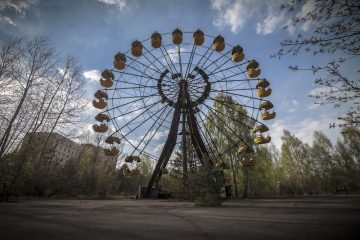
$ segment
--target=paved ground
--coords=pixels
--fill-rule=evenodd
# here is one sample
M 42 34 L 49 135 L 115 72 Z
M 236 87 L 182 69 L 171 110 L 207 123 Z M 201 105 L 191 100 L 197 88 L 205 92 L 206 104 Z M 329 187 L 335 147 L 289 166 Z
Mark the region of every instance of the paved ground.
M 0 240 L 18 239 L 51 240 L 64 239 L 85 240 L 99 239 L 103 240 L 112 239 L 157 239 L 183 240 L 190 239 L 198 240 L 205 239 L 221 239 L 225 240 L 236 239 L 260 239 L 264 240 L 273 239 L 300 239 L 304 240 L 315 239 L 319 240 L 328 239 L 360 239 L 360 197 L 333 197 L 325 198 L 269 199 L 244 200 L 227 202 L 220 208 L 203 208 L 195 207 L 193 203 L 145 200 L 94 201 L 66 200 L 34 201 L 27 201 L 11 203 L 0 203 Z

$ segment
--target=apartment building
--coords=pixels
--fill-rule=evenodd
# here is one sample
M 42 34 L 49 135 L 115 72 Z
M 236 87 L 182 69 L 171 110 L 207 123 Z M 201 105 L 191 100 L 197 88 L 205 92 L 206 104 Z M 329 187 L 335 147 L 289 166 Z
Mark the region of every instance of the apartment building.
M 81 145 L 78 144 L 70 139 L 67 138 L 56 132 L 51 133 L 45 132 L 34 132 L 36 133 L 27 134 L 24 139 L 22 146 L 22 149 L 27 148 L 26 150 L 32 154 L 38 155 L 42 152 L 44 157 L 49 159 L 52 158 L 58 160 L 56 161 L 64 162 L 71 159 L 78 159 L 81 149 Z

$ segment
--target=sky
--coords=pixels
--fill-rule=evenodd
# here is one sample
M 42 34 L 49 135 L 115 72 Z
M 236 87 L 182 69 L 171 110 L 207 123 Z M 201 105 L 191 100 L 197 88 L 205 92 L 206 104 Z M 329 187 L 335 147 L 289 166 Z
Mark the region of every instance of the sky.
M 299 34 L 308 34 L 314 26 L 310 24 L 303 24 L 296 28 L 283 29 L 284 25 L 291 20 L 292 15 L 282 10 L 280 6 L 285 0 L 214 0 L 208 1 L 202 0 L 73 0 L 0 0 L 0 37 L 7 35 L 18 36 L 28 39 L 40 35 L 45 35 L 49 37 L 52 43 L 61 54 L 71 54 L 79 58 L 83 71 L 83 75 L 89 83 L 87 90 L 91 101 L 94 90 L 99 88 L 98 82 L 100 70 L 111 67 L 114 53 L 129 50 L 132 40 L 139 39 L 146 39 L 155 31 L 162 33 L 172 32 L 176 27 L 184 31 L 194 31 L 199 28 L 207 34 L 214 35 L 222 34 L 231 45 L 240 44 L 250 58 L 257 59 L 261 66 L 262 74 L 270 81 L 273 93 L 269 99 L 275 106 L 277 118 L 267 123 L 274 143 L 279 149 L 281 144 L 281 136 L 284 129 L 288 129 L 304 142 L 311 144 L 314 130 L 322 130 L 334 143 L 339 136 L 339 128 L 329 129 L 329 123 L 333 122 L 340 113 L 345 112 L 343 108 L 335 109 L 331 106 L 321 106 L 312 104 L 315 100 L 307 96 L 312 93 L 318 91 L 314 82 L 314 76 L 309 72 L 293 72 L 288 69 L 289 65 L 309 66 L 313 63 L 325 63 L 329 60 L 329 56 L 316 57 L 305 54 L 294 56 L 289 55 L 279 59 L 270 58 L 271 54 L 277 52 L 281 40 L 295 37 Z M 306 6 L 296 10 L 295 14 L 300 16 L 313 8 L 311 0 Z M 90 104 L 87 110 L 88 122 L 93 121 L 94 111 Z

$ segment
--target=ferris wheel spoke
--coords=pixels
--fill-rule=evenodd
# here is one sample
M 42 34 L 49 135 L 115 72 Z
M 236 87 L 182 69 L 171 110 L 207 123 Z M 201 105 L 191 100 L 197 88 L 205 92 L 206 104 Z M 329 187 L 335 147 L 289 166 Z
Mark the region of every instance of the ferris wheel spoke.
M 228 116 L 222 112 L 204 103 L 204 105 L 208 107 L 210 109 L 214 111 L 214 113 L 216 112 L 221 114 L 226 117 L 227 117 L 233 121 L 234 121 L 242 125 L 248 129 L 251 130 L 252 128 L 241 121 L 239 121 L 239 120 L 232 117 Z M 239 111 L 238 113 L 240 113 Z
M 149 49 L 144 46 L 144 48 L 147 52 L 148 53 L 152 56 L 155 60 L 156 61 L 162 65 L 164 69 L 166 69 L 170 71 L 159 59 L 160 58 L 155 57 L 152 53 L 152 52 L 148 50 Z
M 149 97 L 146 101 L 142 101 L 142 103 L 136 102 L 132 104 L 127 106 L 127 108 L 122 110 L 121 113 L 124 113 L 124 116 L 122 117 L 130 116 L 131 113 L 134 113 L 138 112 L 143 109 L 145 109 L 151 107 L 153 106 L 151 105 L 156 105 L 160 102 L 153 101 L 155 102 L 150 101 L 149 103 L 150 98 Z M 130 110 L 132 112 L 130 113 Z
M 112 119 L 114 119 L 125 116 L 129 114 L 133 113 L 146 108 L 150 106 L 158 104 L 158 102 L 154 102 L 156 103 L 152 103 L 149 105 L 145 105 L 137 109 L 134 109 L 130 111 L 126 111 L 126 112 L 116 116 Z M 130 108 L 133 106 L 128 107 Z
M 210 96 L 209 97 L 210 99 L 217 102 L 223 103 L 227 103 L 231 104 L 234 102 L 231 102 L 219 100 Z M 259 107 L 250 106 L 242 103 L 239 103 L 241 106 L 254 109 L 259 110 L 260 110 Z M 238 98 L 237 101 L 239 101 Z
M 155 131 L 153 131 L 153 132 L 148 140 L 145 144 L 143 148 L 141 150 L 139 154 L 140 154 L 145 150 L 147 146 L 151 141 L 159 130 L 161 126 L 163 126 L 164 123 L 167 118 L 171 112 L 171 109 L 162 120 L 160 124 L 157 126 Z M 142 138 L 137 147 L 137 149 L 144 140 L 145 142 L 145 139 L 150 132 L 151 132 L 153 127 L 156 125 L 157 121 L 161 119 L 160 117 L 159 117 L 150 128 Z M 165 111 L 167 108 L 167 107 L 163 110 Z M 162 115 L 164 112 L 161 113 L 161 114 Z M 133 154 L 135 151 L 134 149 L 134 151 Z
M 228 51 L 223 54 L 221 54 L 221 56 L 207 65 L 206 67 L 203 67 L 203 70 L 209 69 L 207 68 L 211 66 L 214 64 L 221 59 L 222 59 L 228 55 L 232 50 L 230 50 Z M 232 59 L 230 58 L 228 58 L 225 62 L 220 65 L 219 67 L 221 67 L 227 63 Z M 204 66 L 207 61 L 205 61 L 203 65 Z
M 231 79 L 225 80 L 223 79 L 215 81 L 211 82 L 213 83 L 229 82 L 227 83 L 231 82 L 242 82 L 257 81 L 262 79 L 258 78 L 252 78 L 248 79 L 244 78 L 246 79 Z
M 193 90 L 197 90 L 198 92 L 200 88 L 202 90 L 205 86 L 205 84 L 201 85 L 202 86 L 198 85 L 189 84 L 188 87 L 188 89 Z
M 124 97 L 115 97 L 111 99 L 128 99 L 139 98 L 139 96 L 123 96 Z M 159 95 L 156 93 L 155 94 L 144 96 L 147 97 L 151 97 Z M 140 97 L 144 97 L 142 96 L 140 96 Z M 143 99 L 138 99 L 141 100 Z
M 121 90 L 132 89 L 147 88 L 154 88 L 154 89 L 158 87 L 156 86 L 147 86 L 139 84 L 136 84 L 139 86 L 135 87 L 119 87 L 111 89 L 109 90 Z
M 144 58 L 148 61 L 149 65 L 147 66 L 154 66 L 156 70 L 160 73 L 163 71 L 153 62 L 155 61 L 152 61 L 148 58 L 146 54 L 143 54 Z M 167 69 L 166 66 L 165 69 Z
M 249 115 L 242 112 L 237 109 L 235 109 L 230 105 L 225 104 L 225 102 L 221 102 L 222 104 L 223 105 L 239 113 L 245 117 L 249 118 L 249 119 L 258 123 L 262 124 L 261 122 L 254 118 L 250 116 Z
M 208 55 L 209 50 L 213 49 L 212 48 L 212 46 L 210 45 L 207 50 L 202 56 L 200 60 L 198 62 L 196 66 L 197 67 L 198 67 L 201 65 L 199 64 L 203 62 L 202 61 L 205 57 L 205 60 L 203 64 L 201 66 L 205 66 L 204 65 L 211 56 L 213 53 L 213 51 L 210 51 L 210 54 Z
M 164 94 L 165 94 L 167 98 L 173 100 L 175 103 L 176 101 L 177 98 L 176 98 L 180 89 L 179 87 L 174 87 L 173 89 L 169 88 L 164 88 L 162 89 Z
M 218 155 L 215 154 L 213 150 L 212 151 L 214 157 L 216 156 L 220 156 L 220 159 L 223 164 L 225 162 L 220 153 L 217 147 L 217 145 L 214 140 L 211 136 L 212 135 L 206 126 L 208 126 L 207 125 L 202 118 L 200 114 L 199 113 L 199 118 L 206 133 L 200 128 L 202 133 L 203 133 L 205 139 L 208 143 L 208 139 L 207 141 L 208 137 L 212 145 L 209 146 L 213 146 Z M 216 158 L 215 161 L 217 161 Z
M 193 92 L 197 93 L 201 95 L 203 94 L 203 91 L 199 91 L 198 89 L 193 88 L 191 89 L 192 91 Z
M 249 62 L 244 62 L 246 63 L 237 64 L 224 69 L 222 69 L 218 71 L 215 71 L 218 69 L 216 69 L 208 74 L 208 76 L 223 72 L 234 68 L 238 67 L 247 63 Z M 245 71 L 241 71 L 243 72 L 239 72 L 241 73 L 245 73 Z M 234 76 L 236 76 L 235 74 Z
M 193 59 L 195 54 L 196 49 L 196 45 L 194 44 L 192 48 L 192 50 L 190 56 L 189 63 L 187 64 L 187 68 L 185 72 L 184 78 L 187 78 L 188 74 L 189 71 L 191 66 L 192 66 Z
M 212 156 L 215 156 L 214 148 L 215 150 L 216 152 L 217 150 L 217 149 L 216 145 L 215 145 L 210 136 L 208 131 L 206 134 L 205 132 L 203 131 L 207 129 L 199 128 L 200 131 L 203 139 L 204 139 L 208 146 L 208 147 L 211 152 Z M 205 127 L 205 125 L 200 115 L 199 114 L 200 122 L 202 122 L 204 127 Z M 217 162 L 217 161 L 215 158 L 214 160 Z M 210 142 L 212 143 L 209 143 L 209 140 L 210 140 Z M 209 138 L 210 137 L 211 138 L 210 139 Z
M 213 51 L 211 51 L 207 58 L 206 58 L 204 62 L 201 66 L 202 67 L 199 67 L 203 69 L 204 66 L 209 59 L 213 53 Z M 202 78 L 196 79 L 196 77 L 199 73 L 197 70 L 195 74 L 194 77 L 195 75 L 195 80 L 198 80 Z M 199 66 L 201 64 L 199 64 L 202 59 L 201 57 L 201 59 L 198 63 Z
M 150 69 L 155 72 L 160 76 L 162 72 L 152 68 L 150 66 L 146 65 L 143 63 L 135 59 L 131 58 L 136 63 L 141 65 L 142 66 L 146 68 L 144 69 Z M 130 65 L 127 66 L 129 67 L 137 72 L 138 72 L 144 76 L 145 77 L 149 79 L 157 80 L 158 82 L 158 78 L 154 78 L 151 76 L 145 73 L 143 72 L 145 71 L 141 71 L 137 68 L 133 67 Z M 172 79 L 167 76 L 165 76 L 168 80 L 173 81 L 173 79 Z
M 177 95 L 177 93 L 179 90 L 179 88 L 170 89 L 166 88 L 167 89 L 163 89 L 163 91 L 168 93 L 169 94 Z
M 147 60 L 150 64 L 151 65 L 155 66 L 157 68 L 155 69 L 152 68 L 148 65 L 146 65 L 138 61 L 136 62 L 139 63 L 147 69 L 148 68 L 158 73 L 160 77 L 160 75 L 165 71 L 161 71 L 154 63 L 155 62 L 150 61 L 146 56 L 147 55 L 144 55 Z M 164 77 L 170 81 L 177 82 L 177 81 L 166 75 Z M 163 65 L 165 69 L 169 71 L 172 75 L 173 73 L 173 72 L 165 66 Z M 153 79 L 158 81 L 160 79 L 156 78 L 150 78 L 148 74 L 147 76 L 148 78 Z M 156 58 L 154 55 L 155 60 L 159 61 L 160 62 L 159 58 Z M 136 69 L 135 70 L 137 71 L 141 73 L 142 73 L 142 72 Z M 148 52 L 150 52 L 149 50 Z M 169 66 L 170 68 L 170 65 Z
M 201 77 L 197 78 L 196 78 L 192 80 L 191 83 L 195 85 L 196 84 L 197 84 L 201 83 L 205 80 Z M 195 76 L 196 77 L 196 73 Z
M 153 85 L 147 85 L 136 83 L 129 82 L 125 81 L 121 81 L 121 83 L 123 83 L 136 86 L 136 87 L 147 88 L 157 88 L 157 86 Z M 115 90 L 119 88 L 113 88 L 108 90 L 113 90 L 113 89 Z
M 198 65 L 200 64 L 202 60 L 209 51 L 211 48 L 211 44 L 207 49 L 205 53 L 203 55 L 202 54 L 200 59 L 191 71 L 190 74 L 194 74 L 192 73 L 197 70 L 194 69 L 200 66 Z
M 106 110 L 107 111 L 108 111 L 118 108 L 122 107 L 135 102 L 143 100 L 144 98 L 153 97 L 151 96 L 156 96 L 159 94 L 155 94 L 151 95 L 142 97 L 138 98 L 140 97 L 128 97 L 129 98 L 136 98 L 135 100 L 122 104 L 119 105 Z M 122 98 L 111 98 L 114 99 L 123 99 L 127 97 L 121 97 Z
M 155 156 L 147 152 L 143 152 L 142 154 L 149 157 L 150 158 L 156 161 L 158 158 Z M 135 148 L 135 146 L 131 141 L 131 139 L 129 139 L 125 137 L 121 139 L 127 140 L 126 141 L 127 143 L 134 148 Z
M 160 48 L 161 51 L 164 57 L 164 58 L 169 66 L 169 67 L 172 66 L 174 71 L 170 71 L 172 74 L 177 73 L 177 70 L 167 50 L 165 46 L 162 44 Z
M 228 136 L 222 129 L 222 128 L 216 125 L 211 119 L 212 118 L 206 117 L 206 119 L 207 119 L 213 123 L 218 129 L 219 130 L 223 133 L 226 138 L 233 142 L 232 138 L 235 136 L 239 139 L 242 139 L 242 136 L 238 136 L 236 132 L 231 127 L 227 125 L 225 121 L 224 121 L 214 112 L 213 112 L 211 108 L 208 108 L 212 114 L 222 122 L 224 126 L 226 126 L 227 129 L 229 129 L 232 135 L 233 136 Z M 243 140 L 241 141 L 245 142 L 243 143 L 247 145 L 247 143 Z M 201 109 L 199 110 L 203 113 Z
M 177 96 L 177 91 L 173 90 L 175 91 L 167 90 L 163 92 L 166 93 L 170 98 L 171 99 L 175 99 L 173 98 Z
M 231 88 L 231 89 L 226 90 L 227 92 L 240 91 L 250 91 L 258 89 L 256 88 L 241 88 L 235 89 Z M 222 92 L 222 90 L 218 90 L 215 89 L 211 90 L 209 91 L 211 92 Z
M 137 116 L 130 121 L 129 121 L 124 125 L 118 129 L 115 133 L 119 132 L 122 129 L 129 126 L 129 125 L 137 119 L 143 114 L 144 114 L 147 109 L 145 110 Z M 140 122 L 141 123 L 137 125 L 137 126 L 133 128 L 122 137 L 124 137 L 128 136 L 130 133 L 134 132 L 134 131 L 148 121 L 146 120 L 144 120 Z M 165 106 L 159 109 L 156 113 L 156 114 L 158 113 L 162 110 L 168 106 L 166 104 Z M 153 107 L 152 105 L 149 109 Z
M 160 70 L 156 69 L 153 68 L 148 65 L 145 64 L 136 59 L 129 56 L 126 56 L 137 64 L 141 65 L 146 69 L 151 69 L 153 71 L 158 73 L 159 74 L 163 73 Z M 142 72 L 135 68 L 130 65 L 126 65 L 129 67 L 130 67 L 135 70 L 139 72 L 145 74 Z M 148 76 L 150 75 L 146 75 L 146 74 L 144 75 Z
M 238 149 L 236 148 L 241 144 L 243 144 L 248 147 L 251 148 L 250 146 L 245 143 L 241 138 L 240 140 L 239 140 L 236 142 L 235 143 L 233 142 L 229 147 L 222 151 L 224 153 L 234 151 L 234 149 Z M 219 156 L 224 155 L 220 153 Z
M 148 135 L 156 125 L 157 123 L 161 118 L 161 117 L 165 111 L 168 107 L 168 105 L 166 105 L 160 114 L 160 115 L 154 122 L 150 127 L 148 131 L 146 133 L 141 139 L 137 145 L 134 149 L 131 155 L 133 155 L 135 151 L 139 150 L 139 148 L 144 140 L 145 140 Z M 157 131 L 162 125 L 162 122 L 163 124 L 165 117 L 162 121 L 151 136 L 152 137 L 148 140 L 151 140 Z M 144 150 L 146 146 L 141 149 Z M 168 114 L 171 112 L 170 110 Z M 141 150 L 140 153 L 141 155 Z
M 151 76 L 147 74 L 142 71 L 141 71 L 137 68 L 134 67 L 130 65 L 127 66 L 127 67 L 132 69 L 135 70 L 135 71 L 143 74 L 143 77 L 145 77 L 149 79 L 157 80 L 159 79 L 154 78 Z M 161 74 L 160 72 L 159 76 Z M 143 64 L 142 62 L 141 64 Z
M 167 87 L 168 88 L 164 88 L 162 89 L 177 91 L 175 90 L 179 90 L 180 86 L 179 88 L 178 84 L 174 85 L 162 84 L 163 87 Z
M 200 112 L 202 113 L 206 120 L 207 120 L 217 128 L 217 130 L 219 130 L 225 137 L 230 139 L 230 141 L 234 141 L 231 139 L 235 136 L 230 136 L 226 135 L 231 133 L 225 133 L 224 130 L 215 123 L 214 122 L 212 119 L 207 116 L 206 115 L 200 108 Z M 236 134 L 235 135 L 236 137 Z
M 223 93 L 232 95 L 246 98 L 256 100 L 262 100 L 260 101 L 264 100 L 261 98 L 250 96 L 236 93 L 230 92 L 232 91 L 224 90 L 218 90 L 218 93 Z
M 123 75 L 129 75 L 133 77 L 146 78 L 153 80 L 159 81 L 158 80 L 158 78 L 155 78 L 148 75 L 143 74 L 141 75 L 133 73 L 127 72 L 125 72 L 115 71 L 118 72 L 122 75 L 119 75 L 124 79 L 125 79 Z M 117 82 L 123 82 L 130 83 L 132 82 L 128 82 L 124 80 L 125 81 L 117 80 L 113 80 Z
M 181 78 L 184 79 L 183 71 L 182 66 L 182 62 L 180 50 L 180 45 L 177 45 L 177 48 L 178 52 L 177 50 L 178 54 L 179 62 L 180 70 Z
M 119 97 L 114 97 L 111 99 L 121 99 L 123 97 L 127 96 L 131 96 L 136 97 L 134 96 L 141 97 L 139 94 L 142 92 L 138 90 L 138 93 L 134 93 L 130 91 L 126 91 L 121 89 L 117 89 L 117 94 L 118 94 L 117 96 Z M 134 88 L 133 90 L 135 90 Z
M 150 65 L 148 66 L 153 66 L 157 69 L 158 73 L 162 74 L 160 73 L 164 72 L 157 66 L 156 66 L 155 62 L 150 60 L 146 55 L 147 54 L 143 54 L 143 55 L 147 61 L 148 61 Z M 174 80 L 170 78 L 165 75 L 165 77 L 169 80 Z M 166 70 L 170 70 L 168 68 L 163 65 Z M 155 60 L 158 60 L 156 57 Z

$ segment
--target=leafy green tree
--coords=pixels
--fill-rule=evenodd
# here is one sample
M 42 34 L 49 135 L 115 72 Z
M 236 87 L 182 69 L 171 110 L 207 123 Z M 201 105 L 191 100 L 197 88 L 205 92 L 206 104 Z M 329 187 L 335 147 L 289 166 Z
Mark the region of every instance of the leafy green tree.
M 255 148 L 256 154 L 255 153 L 256 162 L 255 166 L 250 169 L 250 186 L 249 193 L 252 195 L 274 195 L 276 192 L 276 186 L 275 167 L 274 162 L 276 161 L 274 158 L 275 154 L 274 151 L 277 151 L 274 145 L 268 146 L 261 146 L 261 145 Z
M 201 165 L 200 161 L 191 143 L 187 147 L 187 169 L 188 173 L 187 181 L 184 186 L 183 171 L 182 146 L 182 143 L 180 143 L 178 151 L 175 151 L 175 158 L 170 162 L 169 167 L 169 174 L 162 176 L 161 182 L 165 190 L 171 192 L 175 197 L 179 198 L 190 199 L 194 199 L 198 193 L 196 181 L 194 179 L 198 173 L 199 169 Z
M 223 173 L 220 171 L 213 171 L 207 163 L 207 162 L 202 166 L 201 166 L 198 172 L 194 177 L 194 182 L 196 183 L 198 192 L 197 196 L 195 200 L 198 205 L 204 207 L 214 207 L 219 206 L 223 203 L 219 195 L 220 189 L 223 184 Z
M 339 140 L 338 141 L 335 148 L 336 150 L 334 157 L 335 161 L 335 167 L 334 171 L 335 185 L 336 189 L 343 187 L 347 188 L 350 192 L 356 192 L 360 190 L 360 141 L 360 133 L 359 129 L 353 128 L 345 128 L 342 132 L 343 141 Z
M 311 161 L 312 167 L 312 171 L 311 173 L 316 186 L 316 192 L 321 193 L 327 193 L 331 190 L 330 184 L 331 186 L 331 176 L 334 165 L 333 154 L 334 150 L 331 142 L 325 135 L 325 134 L 319 131 L 315 131 L 314 134 L 313 145 L 311 151 L 312 163 Z
M 252 120 L 248 118 L 246 110 L 235 100 L 231 96 L 220 93 L 214 99 L 213 106 L 209 106 L 207 117 L 206 129 L 208 130 L 208 140 L 216 147 L 218 151 L 223 153 L 218 161 L 224 161 L 230 168 L 229 175 L 234 189 L 235 197 L 239 197 L 239 192 L 240 186 L 239 182 L 241 178 L 239 174 L 239 165 L 237 151 L 240 145 L 244 142 L 248 145 L 252 146 L 253 141 L 250 132 L 250 128 L 253 124 Z
M 288 131 L 284 130 L 282 138 L 281 154 L 280 167 L 282 175 L 281 188 L 282 191 L 288 194 L 303 194 L 310 191 L 308 183 L 309 181 L 308 177 L 310 173 L 311 169 L 310 164 L 310 157 L 309 155 L 310 151 L 310 147 L 297 138 Z

